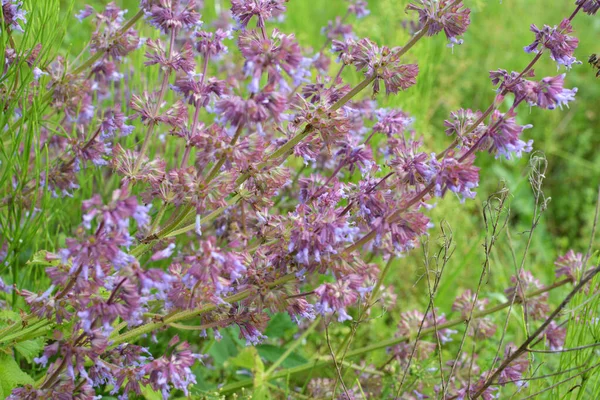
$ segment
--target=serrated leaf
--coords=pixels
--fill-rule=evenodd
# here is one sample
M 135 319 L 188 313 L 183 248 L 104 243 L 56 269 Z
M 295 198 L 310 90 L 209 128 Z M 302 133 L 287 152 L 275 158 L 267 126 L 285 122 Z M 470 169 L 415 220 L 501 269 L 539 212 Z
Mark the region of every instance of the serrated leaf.
M 33 384 L 34 381 L 31 377 L 21 370 L 19 366 L 11 355 L 4 354 L 0 354 L 0 395 L 4 398 L 8 397 L 14 388 L 20 385 L 29 384 Z
M 14 347 L 18 352 L 21 355 L 30 363 L 32 363 L 34 358 L 36 358 L 42 351 L 45 345 L 45 340 L 41 337 L 31 340 L 29 340 L 17 343 Z
M 146 385 L 142 385 L 141 388 L 142 394 L 145 399 L 152 400 L 162 400 L 163 398 L 161 392 L 153 390 L 150 386 Z
M 9 325 L 15 322 L 20 320 L 20 315 L 16 312 L 12 310 L 8 309 L 3 309 L 1 310 L 0 311 L 0 327 L 3 326 Z

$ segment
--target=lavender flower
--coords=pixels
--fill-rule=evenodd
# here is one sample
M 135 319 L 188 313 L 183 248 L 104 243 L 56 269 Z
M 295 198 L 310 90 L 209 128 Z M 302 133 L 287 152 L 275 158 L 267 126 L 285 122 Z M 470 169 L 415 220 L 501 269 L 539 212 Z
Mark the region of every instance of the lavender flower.
M 455 39 L 465 33 L 470 23 L 470 9 L 466 8 L 461 0 L 457 3 L 450 0 L 418 0 L 418 4 L 411 3 L 405 8 L 409 11 L 415 11 L 418 13 L 421 26 L 427 27 L 427 35 L 430 36 L 437 34 L 443 30 L 446 36 L 450 40 Z
M 516 122 L 516 113 L 511 110 L 504 115 L 497 110 L 492 113 L 488 133 L 491 143 L 489 149 L 489 153 L 496 154 L 496 158 L 503 156 L 509 161 L 513 156 L 520 158 L 523 152 L 530 152 L 532 149 L 533 140 L 525 142 L 519 138 L 523 130 L 533 127 L 529 125 L 520 126 Z
M 263 28 L 265 21 L 269 19 L 272 15 L 284 12 L 286 9 L 284 5 L 284 0 L 232 0 L 231 12 L 233 17 L 238 23 L 241 28 L 245 29 L 252 18 L 256 16 L 257 18 L 257 27 Z
M 572 280 L 574 284 L 579 278 L 580 280 L 583 270 L 583 257 L 582 253 L 576 253 L 572 250 L 569 250 L 565 255 L 558 257 L 554 264 L 556 268 L 555 274 L 557 278 L 563 276 Z
M 22 21 L 24 25 L 27 23 L 26 16 L 25 18 L 26 12 L 22 7 L 23 5 L 22 1 L 16 0 L 2 0 L 2 13 L 3 23 L 9 28 L 21 32 L 25 32 L 21 26 L 19 21 Z
M 200 24 L 200 15 L 195 11 L 197 0 L 160 0 L 154 4 L 146 14 L 148 20 L 151 24 L 164 33 L 168 33 L 172 30 L 185 29 L 190 29 Z
M 419 71 L 417 64 L 401 64 L 399 59 L 395 50 L 391 50 L 387 47 L 379 47 L 369 39 L 365 38 L 357 42 L 353 49 L 352 56 L 352 60 L 354 65 L 358 71 L 364 70 L 365 76 L 374 76 L 375 78 L 373 89 L 374 94 L 379 93 L 379 81 L 383 80 L 387 94 L 396 93 L 400 90 L 405 90 L 416 84 L 416 77 Z
M 432 160 L 434 166 L 437 172 L 435 176 L 435 186 L 436 196 L 442 197 L 449 190 L 461 196 L 461 202 L 468 198 L 474 198 L 476 193 L 471 190 L 478 186 L 479 178 L 479 168 L 473 165 L 474 160 L 474 156 L 470 156 L 461 162 L 451 155 L 448 155 L 440 161 Z
M 570 20 L 564 19 L 559 26 L 552 27 L 545 25 L 541 30 L 535 25 L 531 25 L 531 30 L 535 35 L 535 41 L 524 48 L 527 53 L 538 53 L 541 47 L 549 50 L 551 54 L 551 58 L 556 61 L 559 66 L 563 65 L 568 69 L 577 61 L 573 54 L 578 45 L 579 40 L 575 37 L 567 35 L 573 32 Z
M 600 1 L 596 0 L 576 0 L 576 5 L 581 6 L 584 12 L 590 15 L 595 15 L 596 13 L 600 8 Z
M 319 299 L 315 307 L 316 311 L 321 314 L 326 314 L 335 312 L 338 316 L 338 321 L 341 322 L 348 320 L 352 320 L 352 318 L 347 312 L 346 308 L 358 300 L 358 290 L 362 285 L 362 281 L 359 276 L 351 275 L 332 283 L 325 283 L 318 287 L 315 292 Z

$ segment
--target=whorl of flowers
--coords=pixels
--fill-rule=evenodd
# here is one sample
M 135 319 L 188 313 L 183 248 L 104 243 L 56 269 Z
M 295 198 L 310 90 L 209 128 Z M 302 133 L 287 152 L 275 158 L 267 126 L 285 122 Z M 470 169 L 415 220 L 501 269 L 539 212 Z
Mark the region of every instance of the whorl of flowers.
M 389 47 L 367 38 L 356 39 L 349 20 L 368 16 L 367 1 L 349 0 L 346 16 L 330 21 L 323 31 L 325 44 L 318 52 L 304 46 L 297 35 L 268 26 L 286 11 L 285 0 L 232 0 L 230 11 L 205 24 L 200 21 L 202 0 L 142 0 L 139 11 L 130 21 L 114 1 L 98 11 L 88 5 L 75 17 L 92 28 L 88 61 L 75 63 L 63 56 L 41 64 L 42 46 L 34 43 L 25 55 L 12 44 L 5 49 L 2 78 L 18 76 L 29 90 L 1 92 L 19 105 L 7 118 L 6 134 L 35 129 L 36 142 L 13 146 L 29 165 L 2 188 L 1 205 L 37 213 L 42 198 L 92 194 L 70 213 L 81 216 L 79 227 L 58 232 L 51 242 L 57 249 L 35 254 L 33 262 L 44 266 L 50 286 L 38 290 L 7 277 L 0 279 L 0 290 L 27 305 L 20 321 L 0 330 L 0 339 L 12 343 L 4 335 L 40 323 L 45 331 L 30 330 L 33 339 L 42 339 L 43 349 L 31 359 L 41 379 L 13 389 L 9 399 L 70 398 L 93 399 L 100 392 L 120 397 L 145 396 L 149 388 L 167 399 L 179 391 L 190 396 L 200 349 L 196 341 L 184 342 L 166 329 L 186 329 L 219 341 L 225 328 L 234 327 L 249 346 L 270 340 L 266 330 L 274 313 L 286 313 L 301 326 L 304 319 L 348 321 L 369 312 L 375 294 L 386 289 L 378 259 L 392 260 L 419 246 L 434 224 L 428 211 L 450 191 L 463 202 L 475 197 L 480 177 L 477 157 L 510 158 L 532 151 L 532 140 L 525 137 L 527 126 L 517 122 L 517 107 L 527 105 L 557 111 L 574 100 L 577 89 L 565 88 L 566 74 L 533 80 L 533 67 L 539 56 L 522 72 L 493 71 L 490 76 L 498 91 L 487 111 L 458 109 L 444 123 L 448 148 L 427 149 L 428 138 L 415 131 L 414 118 L 399 108 L 378 108 L 376 95 L 395 95 L 418 84 L 419 66 L 409 53 L 415 42 L 443 31 L 451 45 L 461 43 L 470 22 L 470 10 L 459 0 L 416 0 L 406 8 L 418 13 L 420 28 L 405 46 Z M 407 371 L 412 359 L 424 360 L 456 335 L 444 313 L 432 306 L 425 312 L 403 310 L 391 356 Z M 525 50 L 535 53 L 548 51 L 556 62 L 571 68 L 578 40 L 571 35 L 573 15 L 556 27 L 532 28 L 536 40 Z M 527 317 L 541 321 L 549 315 L 548 293 L 529 299 L 528 292 L 545 289 L 530 271 L 520 269 L 505 295 L 523 306 Z M 3 37 L 28 27 L 21 1 L 2 0 Z M 453 378 L 449 392 L 455 398 L 467 398 L 481 389 L 489 399 L 494 393 L 478 370 L 471 380 Z M 486 310 L 487 301 L 468 290 L 458 296 L 451 310 L 465 320 Z M 571 251 L 556 261 L 556 276 L 575 282 L 584 273 L 584 257 Z M 477 339 L 494 337 L 497 329 L 487 316 L 472 318 L 466 334 Z M 527 358 L 518 357 L 499 377 L 497 385 L 520 382 L 529 366 Z M 144 68 L 158 73 L 158 82 L 146 81 L 143 88 L 128 85 L 131 75 L 145 73 L 131 68 L 132 54 L 139 54 Z M 566 333 L 560 325 L 549 323 L 543 334 L 551 349 L 562 348 Z M 140 37 L 134 26 L 139 21 L 157 29 L 151 40 Z M 593 15 L 598 9 L 598 0 L 577 1 L 578 9 Z M 435 341 L 414 339 L 421 329 L 435 331 Z M 43 118 L 30 122 L 25 111 L 40 106 Z M 26 96 L 41 91 L 45 94 L 40 104 Z M 359 94 L 372 84 L 372 98 L 362 99 Z M 351 83 L 352 66 L 363 80 Z M 5 246 L 0 247 L 0 262 L 8 257 Z M 450 368 L 467 368 L 459 358 Z M 38 177 L 27 176 L 28 170 L 42 171 Z M 505 359 L 513 354 L 513 346 L 506 346 Z M 420 385 L 411 395 L 422 397 Z M 503 99 L 515 97 L 505 109 Z M 198 325 L 184 324 L 194 318 Z

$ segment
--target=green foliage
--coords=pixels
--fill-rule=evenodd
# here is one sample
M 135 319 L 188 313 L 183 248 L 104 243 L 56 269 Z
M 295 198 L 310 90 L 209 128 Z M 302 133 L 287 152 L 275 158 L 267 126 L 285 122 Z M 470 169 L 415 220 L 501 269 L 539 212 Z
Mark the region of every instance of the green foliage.
M 30 384 L 34 383 L 33 379 L 22 370 L 11 355 L 0 353 L 0 394 L 5 398 L 9 395 L 13 388 L 17 387 L 19 385 Z

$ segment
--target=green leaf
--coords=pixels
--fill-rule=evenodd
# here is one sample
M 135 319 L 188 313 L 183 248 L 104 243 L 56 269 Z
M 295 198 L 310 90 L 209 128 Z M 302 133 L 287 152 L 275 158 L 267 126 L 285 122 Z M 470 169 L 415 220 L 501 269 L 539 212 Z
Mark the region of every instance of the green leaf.
M 10 325 L 15 322 L 20 320 L 20 316 L 17 312 L 7 309 L 3 309 L 1 310 L 0 311 L 0 327 L 7 326 L 5 325 Z
M 34 358 L 38 356 L 42 351 L 45 345 L 45 340 L 41 337 L 38 338 L 17 343 L 15 346 L 15 348 L 18 352 L 21 355 L 30 363 L 32 363 Z
M 297 330 L 297 325 L 293 322 L 288 314 L 280 313 L 273 316 L 270 321 L 265 332 L 265 335 L 270 338 L 280 338 L 284 336 L 285 332 L 291 329 Z
M 235 357 L 227 361 L 232 365 L 240 368 L 244 368 L 250 370 L 254 370 L 256 359 L 255 361 L 255 357 L 256 349 L 253 347 L 246 347 Z
M 145 399 L 152 400 L 162 400 L 163 398 L 162 394 L 158 391 L 153 390 L 150 386 L 146 385 L 142 385 L 141 388 L 142 394 Z
M 278 360 L 283 353 L 284 353 L 286 349 L 281 347 L 265 344 L 267 345 L 261 345 L 257 347 L 259 353 L 261 357 L 270 362 L 274 362 Z M 287 356 L 287 358 L 282 362 L 281 367 L 286 368 L 290 368 L 305 364 L 308 362 L 305 358 L 295 353 L 292 353 Z
M 8 397 L 14 388 L 20 385 L 29 384 L 33 384 L 34 380 L 28 375 L 21 370 L 19 366 L 11 355 L 4 354 L 0 354 L 0 396 L 4 398 Z
M 232 339 L 229 333 L 225 329 L 222 332 L 222 339 L 219 341 L 217 341 L 213 344 L 208 352 L 213 358 L 214 362 L 218 365 L 222 365 L 226 360 L 237 355 L 238 353 L 238 349 L 235 343 Z
M 253 400 L 266 400 L 271 398 L 266 382 L 265 370 L 264 365 L 260 356 L 256 348 L 254 347 L 248 347 L 248 349 L 252 355 L 254 360 L 254 366 L 253 371 L 254 375 L 253 390 Z

